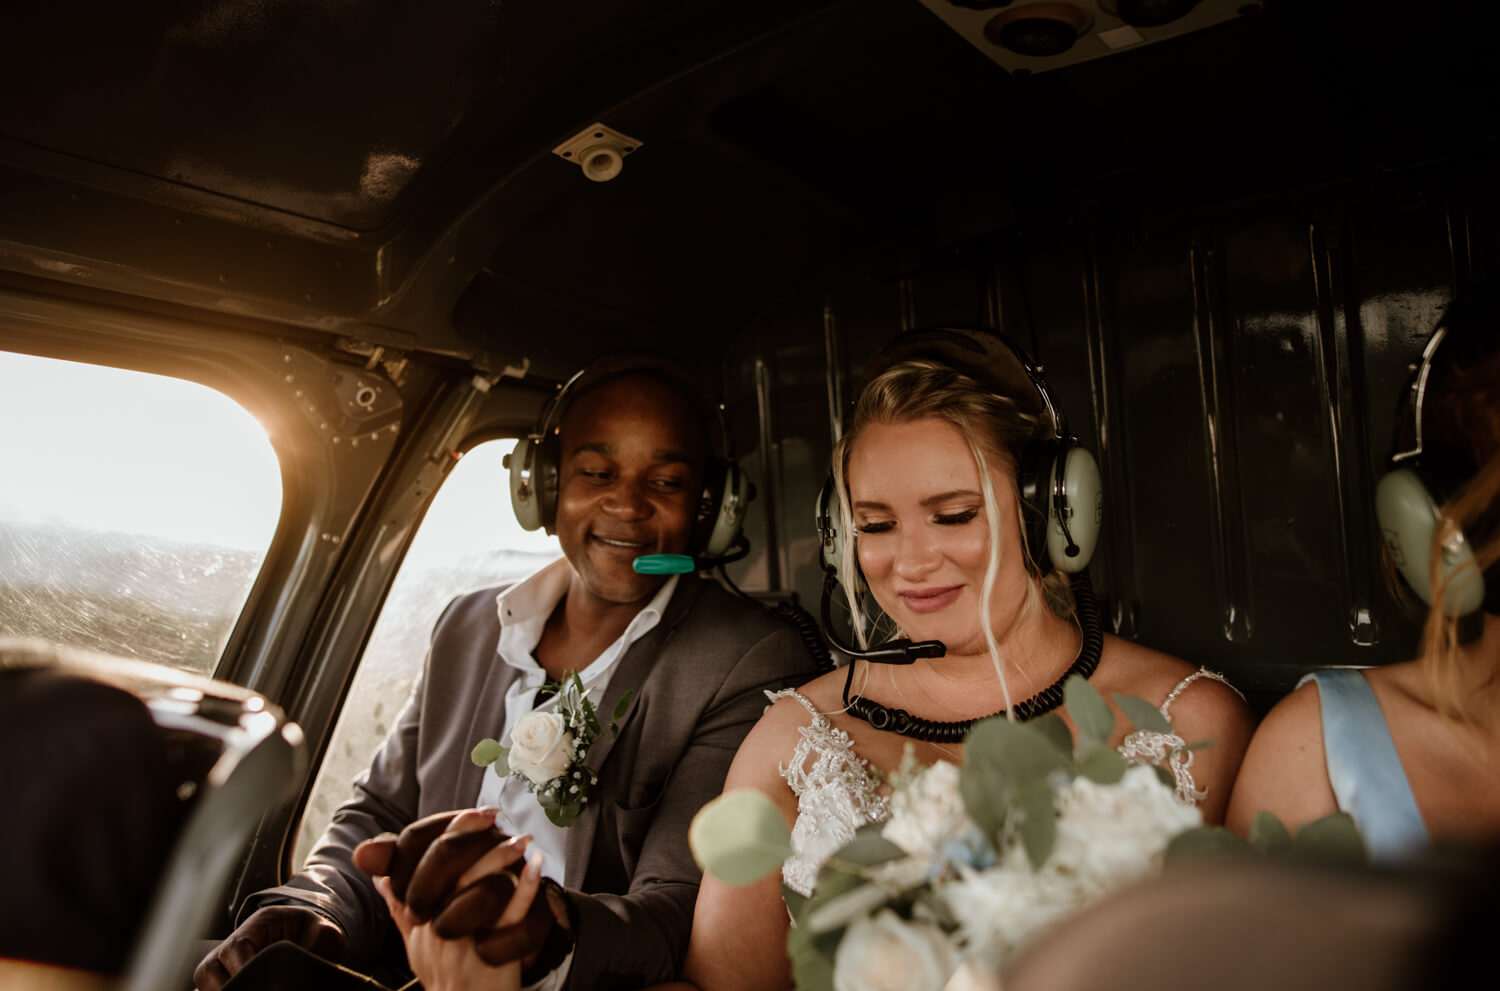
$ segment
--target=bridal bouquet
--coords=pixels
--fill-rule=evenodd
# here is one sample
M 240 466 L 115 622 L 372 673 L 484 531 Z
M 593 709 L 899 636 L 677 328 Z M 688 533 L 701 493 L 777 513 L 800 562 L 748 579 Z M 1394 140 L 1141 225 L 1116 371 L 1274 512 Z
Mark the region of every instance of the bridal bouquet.
M 1058 920 L 1113 890 L 1159 871 L 1168 842 L 1202 824 L 1197 807 L 1179 802 L 1166 772 L 1149 765 L 1131 765 L 1109 744 L 1115 716 L 1100 695 L 1082 678 L 1074 677 L 1065 687 L 1066 708 L 1080 734 L 1077 740 L 1057 713 L 1019 724 L 998 717 L 978 723 L 965 740 L 965 763 L 917 768 L 909 754 L 893 777 L 890 820 L 866 827 L 824 866 L 813 896 L 805 900 L 784 889 L 795 921 L 788 945 L 798 989 L 939 991 L 965 962 L 985 973 L 996 974 L 1015 951 Z M 790 851 L 785 819 L 760 791 L 730 792 L 706 807 L 692 826 L 689 840 L 703 868 L 728 883 L 748 883 L 779 868 Z M 1153 705 L 1137 697 L 1113 696 L 1137 729 L 1171 733 L 1169 722 Z

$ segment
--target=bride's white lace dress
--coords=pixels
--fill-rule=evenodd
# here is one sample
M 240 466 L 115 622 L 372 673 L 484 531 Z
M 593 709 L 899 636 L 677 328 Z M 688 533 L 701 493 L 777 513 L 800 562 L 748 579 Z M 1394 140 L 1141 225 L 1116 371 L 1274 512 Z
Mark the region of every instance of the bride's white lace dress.
M 803 728 L 791 758 L 778 769 L 798 799 L 798 813 L 791 837 L 792 855 L 784 862 L 783 879 L 789 888 L 805 896 L 811 894 L 822 862 L 852 840 L 859 827 L 888 818 L 887 798 L 879 792 L 879 780 L 866 761 L 857 755 L 848 734 L 836 727 L 795 689 L 766 694 L 771 701 L 790 696 L 806 707 L 813 719 Z M 1188 804 L 1201 801 L 1207 793 L 1197 788 L 1191 772 L 1193 754 L 1179 735 L 1137 730 L 1128 735 L 1118 749 L 1129 760 L 1159 763 L 1173 773 L 1178 800 Z M 1194 681 L 1206 677 L 1228 684 L 1221 675 L 1201 668 L 1178 683 L 1158 707 L 1169 719 L 1171 703 Z

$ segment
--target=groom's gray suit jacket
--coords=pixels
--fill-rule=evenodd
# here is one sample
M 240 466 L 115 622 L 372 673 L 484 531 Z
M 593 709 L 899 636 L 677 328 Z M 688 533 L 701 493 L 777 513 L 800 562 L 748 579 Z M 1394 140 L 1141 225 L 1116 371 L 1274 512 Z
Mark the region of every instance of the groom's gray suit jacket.
M 673 979 L 685 953 L 700 875 L 685 840 L 690 819 L 705 802 L 719 794 L 737 747 L 766 707 L 764 693 L 809 680 L 814 664 L 793 627 L 757 605 L 735 598 L 714 582 L 689 576 L 681 580 L 658 625 L 627 650 L 596 709 L 607 721 L 626 689 L 634 692 L 616 737 L 601 736 L 586 759 L 600 776 L 588 808 L 567 834 L 565 882 L 580 923 L 568 984 L 572 988 L 632 987 Z M 393 729 L 314 849 L 307 867 L 283 886 L 252 896 L 240 917 L 263 905 L 296 901 L 312 905 L 339 921 L 350 938 L 352 966 L 389 953 L 398 936 L 370 879 L 352 865 L 352 850 L 361 841 L 435 812 L 474 806 L 485 770 L 472 764 L 469 751 L 480 739 L 495 736 L 505 720 L 505 691 L 518 672 L 498 659 L 497 587 L 464 594 L 450 603 L 435 627 L 422 677 Z

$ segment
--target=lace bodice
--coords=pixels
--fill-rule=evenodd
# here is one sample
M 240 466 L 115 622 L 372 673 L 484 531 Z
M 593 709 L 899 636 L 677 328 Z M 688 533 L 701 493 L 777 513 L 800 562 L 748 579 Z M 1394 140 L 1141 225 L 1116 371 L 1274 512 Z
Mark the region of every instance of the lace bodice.
M 879 774 L 855 753 L 849 734 L 837 728 L 796 689 L 766 693 L 771 702 L 789 696 L 802 704 L 812 716 L 811 724 L 803 727 L 790 760 L 779 765 L 780 772 L 797 798 L 798 813 L 791 837 L 792 854 L 783 864 L 783 879 L 789 888 L 805 896 L 811 894 L 823 861 L 852 840 L 858 827 L 888 818 L 888 799 L 878 793 Z M 1180 736 L 1138 729 L 1127 736 L 1118 749 L 1129 761 L 1155 763 L 1167 768 L 1174 777 L 1177 799 L 1187 805 L 1201 802 L 1207 793 L 1196 786 L 1191 770 L 1194 756 Z M 1228 684 L 1221 674 L 1201 668 L 1178 683 L 1158 707 L 1170 719 L 1170 707 L 1186 687 L 1202 677 Z
M 791 837 L 792 855 L 784 862 L 783 878 L 788 887 L 805 896 L 811 894 L 822 862 L 852 840 L 859 827 L 888 817 L 887 798 L 878 794 L 878 777 L 854 751 L 849 735 L 832 724 L 807 698 L 794 689 L 766 693 L 771 702 L 789 696 L 800 702 L 812 715 L 812 723 L 799 729 L 799 738 L 790 760 L 779 765 L 779 770 L 798 800 L 798 813 Z

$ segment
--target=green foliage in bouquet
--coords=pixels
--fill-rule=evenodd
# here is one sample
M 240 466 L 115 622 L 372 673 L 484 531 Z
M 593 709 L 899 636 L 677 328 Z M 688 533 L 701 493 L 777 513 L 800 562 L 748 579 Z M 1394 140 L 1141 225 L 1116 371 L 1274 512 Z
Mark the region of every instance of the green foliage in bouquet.
M 1204 826 L 1177 836 L 1167 848 L 1167 865 L 1173 866 L 1214 856 L 1247 856 L 1280 857 L 1331 864 L 1363 865 L 1369 862 L 1368 850 L 1358 826 L 1348 813 L 1336 812 L 1304 824 L 1293 834 L 1276 815 L 1263 810 L 1253 819 L 1247 840 L 1221 827 Z

